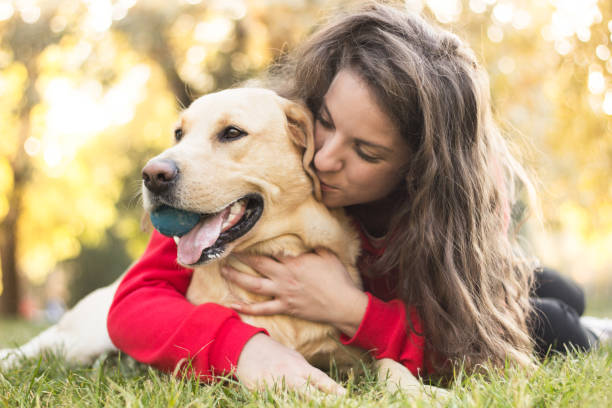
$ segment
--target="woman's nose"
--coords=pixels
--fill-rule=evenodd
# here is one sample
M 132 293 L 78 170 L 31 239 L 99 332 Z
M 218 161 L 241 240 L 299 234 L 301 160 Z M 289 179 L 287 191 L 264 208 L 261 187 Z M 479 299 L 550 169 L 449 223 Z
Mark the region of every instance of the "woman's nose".
M 321 172 L 336 172 L 342 169 L 343 165 L 342 148 L 339 137 L 330 134 L 323 142 L 323 143 L 316 152 L 314 158 L 314 165 L 317 170 Z

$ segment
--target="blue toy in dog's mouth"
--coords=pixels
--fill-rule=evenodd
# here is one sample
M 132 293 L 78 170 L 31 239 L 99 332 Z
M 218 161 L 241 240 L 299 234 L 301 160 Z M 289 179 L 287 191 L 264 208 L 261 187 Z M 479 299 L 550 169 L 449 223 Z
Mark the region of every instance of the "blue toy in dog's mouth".
M 181 237 L 186 234 L 194 228 L 201 218 L 200 214 L 183 210 L 165 205 L 163 205 L 154 210 L 150 215 L 151 221 L 155 229 L 159 231 L 162 234 L 171 237 Z
M 227 206 L 214 213 L 196 213 L 162 204 L 150 213 L 150 219 L 155 229 L 165 236 L 174 237 L 177 243 L 177 257 L 179 262 L 184 265 L 194 265 L 204 263 L 220 257 L 225 251 L 226 245 L 247 233 L 257 222 L 263 211 L 263 198 L 258 194 L 249 194 L 227 205 Z

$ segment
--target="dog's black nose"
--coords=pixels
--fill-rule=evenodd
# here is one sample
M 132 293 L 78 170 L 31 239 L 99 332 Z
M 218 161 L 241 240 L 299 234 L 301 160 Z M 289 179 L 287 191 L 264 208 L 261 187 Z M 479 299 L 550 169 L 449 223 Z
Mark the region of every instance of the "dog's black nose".
M 147 189 L 156 194 L 165 193 L 176 178 L 178 173 L 178 167 L 174 161 L 167 159 L 153 159 L 146 164 L 142 171 L 142 175 L 144 183 Z

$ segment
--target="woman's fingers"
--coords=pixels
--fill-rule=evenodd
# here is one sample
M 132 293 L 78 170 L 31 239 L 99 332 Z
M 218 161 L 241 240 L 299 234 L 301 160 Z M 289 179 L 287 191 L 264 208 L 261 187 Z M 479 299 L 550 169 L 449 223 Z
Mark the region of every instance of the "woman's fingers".
M 221 270 L 224 277 L 233 283 L 250 292 L 261 295 L 268 296 L 274 296 L 275 294 L 274 282 L 269 279 L 251 275 L 241 272 L 229 267 L 223 267 Z
M 271 387 L 283 383 L 288 388 L 307 395 L 313 393 L 313 391 L 321 391 L 328 394 L 345 395 L 347 390 L 323 372 L 318 369 L 308 365 L 309 369 L 308 373 L 300 375 L 277 377 L 272 377 L 265 381 L 267 387 Z M 264 384 L 260 383 L 260 387 Z
M 342 395 L 346 395 L 346 389 L 332 379 L 328 376 L 321 372 L 320 374 L 311 375 L 307 378 L 301 377 L 292 377 L 288 376 L 278 377 L 271 377 L 265 380 L 260 380 L 255 387 L 246 387 L 249 388 L 256 388 L 262 390 L 283 384 L 287 388 L 306 395 L 312 394 L 315 390 L 329 394 Z
M 327 375 L 321 371 L 315 368 L 316 372 L 313 372 L 309 378 L 309 384 L 326 393 L 340 395 L 346 395 L 346 389 L 332 379 Z
M 231 304 L 231 308 L 241 313 L 252 315 L 267 315 L 284 314 L 288 314 L 285 305 L 280 300 L 276 299 L 271 300 L 252 304 L 240 303 Z

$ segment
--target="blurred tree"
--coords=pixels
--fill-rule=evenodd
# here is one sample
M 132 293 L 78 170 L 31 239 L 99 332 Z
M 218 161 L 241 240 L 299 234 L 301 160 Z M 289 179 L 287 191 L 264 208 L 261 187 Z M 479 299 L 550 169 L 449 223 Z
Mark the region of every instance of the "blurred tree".
M 137 231 L 140 211 L 135 204 L 140 170 L 146 159 L 170 143 L 172 122 L 176 113 L 176 104 L 186 106 L 199 94 L 228 86 L 261 70 L 300 28 L 284 24 L 271 34 L 261 19 L 288 16 L 297 10 L 291 3 L 271 5 L 253 3 L 212 1 L 202 5 L 156 1 L 82 3 L 69 0 L 53 0 L 41 7 L 17 3 L 13 15 L 0 20 L 2 51 L 0 55 L 0 78 L 13 89 L 12 101 L 0 108 L 1 115 L 21 123 L 21 132 L 2 147 L 0 158 L 0 187 L 1 250 L 3 286 L 1 295 L 4 313 L 16 314 L 19 295 L 16 276 L 19 269 L 33 282 L 40 284 L 58 262 L 72 258 L 69 267 L 78 278 L 74 283 L 84 293 L 114 278 L 127 264 L 119 248 L 123 247 L 132 259 L 142 251 L 147 237 Z M 91 258 L 109 260 L 108 267 L 92 268 Z M 312 13 L 300 16 L 314 20 Z M 313 9 L 310 5 L 304 4 L 298 7 Z M 98 275 L 105 270 L 106 279 Z
M 19 293 L 17 269 L 18 220 L 21 212 L 24 187 L 30 180 L 32 169 L 23 149 L 21 148 L 31 133 L 31 118 L 33 109 L 40 100 L 35 84 L 38 74 L 37 60 L 41 52 L 58 38 L 49 30 L 49 15 L 43 15 L 36 24 L 20 24 L 13 21 L 2 27 L 2 47 L 11 49 L 12 62 L 6 69 L 8 76 L 19 85 L 4 94 L 12 111 L 3 113 L 2 133 L 4 141 L 0 150 L 0 159 L 3 163 L 4 180 L 4 208 L 0 208 L 0 256 L 2 276 L 2 293 L 0 297 L 0 313 L 11 315 L 17 314 Z

